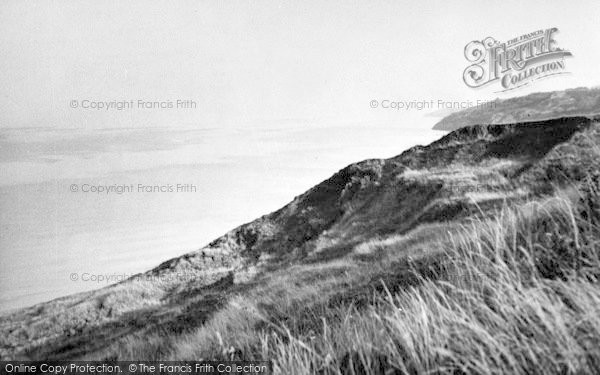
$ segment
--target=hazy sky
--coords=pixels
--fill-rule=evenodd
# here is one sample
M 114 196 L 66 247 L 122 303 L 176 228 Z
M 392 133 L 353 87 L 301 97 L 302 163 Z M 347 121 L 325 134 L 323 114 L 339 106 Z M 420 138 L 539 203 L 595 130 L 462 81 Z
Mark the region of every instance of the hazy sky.
M 277 208 L 347 164 L 369 157 L 390 157 L 415 144 L 425 144 L 442 135 L 430 129 L 437 119 L 418 111 L 407 112 L 371 107 L 370 101 L 465 101 L 600 84 L 600 1 L 507 1 L 401 1 L 261 0 L 162 1 L 0 0 L 0 176 L 0 223 L 3 229 L 0 238 L 0 305 L 5 308 L 21 306 L 101 285 L 75 284 L 67 277 L 73 271 L 138 273 L 169 258 L 197 248 L 239 224 Z M 558 27 L 557 45 L 574 53 L 565 63 L 570 74 L 538 81 L 524 89 L 497 95 L 498 85 L 474 90 L 463 84 L 463 71 L 469 64 L 463 55 L 465 44 L 491 36 L 501 41 L 550 27 Z M 140 184 L 154 185 L 189 183 L 199 185 L 198 193 L 188 195 L 93 195 L 73 192 L 70 187 L 86 184 Z M 176 103 L 177 99 L 195 101 L 195 108 L 137 109 L 138 100 Z M 82 108 L 83 103 L 114 102 L 134 102 L 136 108 L 101 110 Z M 271 129 L 245 129 L 254 125 Z
M 600 84 L 600 32 L 600 1 L 522 1 L 273 1 L 39 1 L 3 0 L 0 4 L 0 127 L 48 126 L 53 127 L 131 127 L 185 125 L 205 127 L 229 125 L 266 125 L 288 123 L 402 122 L 403 115 L 391 110 L 369 108 L 369 100 L 484 99 L 525 94 L 530 92 Z M 567 60 L 567 70 L 573 74 L 539 81 L 529 88 L 496 95 L 497 86 L 474 90 L 462 83 L 462 72 L 468 64 L 463 55 L 464 46 L 472 40 L 491 36 L 503 41 L 537 30 L 558 27 L 558 45 L 571 51 L 574 57 Z M 195 100 L 197 108 L 186 110 L 178 109 L 103 111 L 70 107 L 71 100 L 111 101 L 120 100 L 174 101 L 178 99 Z

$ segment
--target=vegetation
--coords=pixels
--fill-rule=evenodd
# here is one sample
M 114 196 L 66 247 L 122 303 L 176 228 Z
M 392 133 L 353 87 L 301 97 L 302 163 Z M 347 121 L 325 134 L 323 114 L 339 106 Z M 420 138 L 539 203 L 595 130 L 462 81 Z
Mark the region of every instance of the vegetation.
M 440 277 L 434 280 L 420 274 L 421 283 L 398 293 L 379 296 L 372 305 L 360 310 L 351 305 L 340 307 L 328 316 L 336 316 L 323 321 L 320 331 L 310 334 L 282 325 L 284 332 L 264 333 L 261 341 L 265 357 L 272 359 L 279 371 L 288 374 L 304 374 L 322 370 L 326 373 L 366 373 L 381 374 L 391 370 L 400 373 L 561 374 L 600 373 L 600 287 L 597 279 L 600 274 L 598 212 L 587 206 L 576 205 L 562 197 L 556 197 L 542 202 L 533 202 L 520 209 L 505 208 L 495 216 L 477 221 L 449 241 Z
M 277 374 L 549 374 L 600 374 L 600 162 L 600 124 L 581 117 L 542 124 L 461 129 L 428 146 L 414 148 L 393 159 L 367 161 L 346 168 L 277 211 L 236 229 L 199 251 L 167 262 L 143 275 L 160 276 L 191 272 L 197 279 L 162 278 L 162 284 L 139 277 L 95 292 L 62 298 L 0 319 L 0 332 L 12 358 L 121 360 L 260 359 L 270 361 Z
M 177 360 L 193 358 L 258 359 L 271 360 L 277 373 L 287 374 L 328 373 L 336 374 L 359 373 L 460 373 L 499 374 L 598 373 L 600 369 L 600 251 L 600 210 L 589 202 L 599 202 L 597 187 L 590 182 L 585 189 L 561 191 L 552 197 L 515 207 L 506 206 L 492 214 L 473 220 L 439 242 L 442 256 L 415 259 L 414 254 L 403 252 L 407 240 L 398 237 L 361 246 L 359 253 L 348 259 L 315 266 L 297 267 L 285 274 L 273 275 L 264 288 L 247 295 L 235 297 L 202 328 L 171 341 L 166 358 Z M 130 354 L 135 358 L 156 356 L 156 341 L 164 342 L 164 337 L 154 337 L 149 340 L 131 342 L 121 350 L 119 357 Z M 382 287 L 350 299 L 349 289 L 355 291 L 379 277 Z M 363 263 L 365 253 L 376 257 L 369 267 Z M 147 352 L 131 352 L 145 342 Z M 393 273 L 406 275 L 403 279 L 389 277 Z

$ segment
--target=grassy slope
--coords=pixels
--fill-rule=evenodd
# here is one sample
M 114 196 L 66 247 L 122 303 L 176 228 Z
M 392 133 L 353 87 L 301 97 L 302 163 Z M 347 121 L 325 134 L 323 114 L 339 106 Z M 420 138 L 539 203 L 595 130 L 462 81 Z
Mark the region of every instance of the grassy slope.
M 375 298 L 367 308 L 359 308 L 349 303 L 336 306 L 321 316 L 320 327 L 311 332 L 290 322 L 280 323 L 280 329 L 263 335 L 253 343 L 255 349 L 261 348 L 263 357 L 272 359 L 281 374 L 305 374 L 320 370 L 326 373 L 386 373 L 390 370 L 400 373 L 555 374 L 594 374 L 600 371 L 600 292 L 597 279 L 600 275 L 598 211 L 576 199 L 579 195 L 575 192 L 575 197 L 561 196 L 529 203 L 519 208 L 505 208 L 488 217 L 478 219 L 441 245 L 446 256 L 434 263 L 437 269 L 433 278 L 415 266 L 415 275 L 419 282 L 396 293 L 386 291 Z M 597 202 L 599 198 L 596 191 L 590 195 L 582 193 L 585 202 L 589 197 Z M 385 252 L 395 252 L 399 250 L 394 244 L 383 247 Z
M 594 196 L 588 187 L 581 195 L 592 198 L 581 202 L 576 188 L 561 198 L 551 198 L 560 186 L 579 186 L 597 167 L 598 124 L 578 118 L 543 123 L 497 127 L 474 127 L 455 132 L 427 147 L 417 147 L 393 159 L 369 161 L 350 166 L 276 212 L 234 230 L 202 250 L 165 263 L 145 275 L 164 275 L 163 282 L 132 280 L 102 290 L 56 300 L 2 318 L 4 355 L 13 358 L 95 358 L 110 359 L 269 358 L 282 373 L 331 372 L 345 371 L 350 367 L 377 372 L 383 367 L 418 372 L 440 369 L 481 372 L 590 371 L 598 362 L 591 346 L 598 340 L 597 328 L 596 247 Z M 183 282 L 173 274 L 185 272 L 197 278 Z M 561 301 L 561 295 L 582 297 L 576 301 Z M 544 310 L 550 300 L 557 308 Z M 534 369 L 541 361 L 549 366 Z

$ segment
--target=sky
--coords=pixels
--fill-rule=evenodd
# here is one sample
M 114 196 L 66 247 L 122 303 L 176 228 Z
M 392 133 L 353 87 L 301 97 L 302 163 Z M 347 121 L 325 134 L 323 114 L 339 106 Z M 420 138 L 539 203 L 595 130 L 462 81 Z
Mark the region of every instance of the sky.
M 439 111 L 399 110 L 370 105 L 374 102 L 466 102 L 600 84 L 599 1 L 480 1 L 233 0 L 177 1 L 135 0 L 127 1 L 1 0 L 0 5 L 0 176 L 0 254 L 0 309 L 30 304 L 73 292 L 102 286 L 72 282 L 68 277 L 72 271 L 139 273 L 165 260 L 200 247 L 235 226 L 276 209 L 346 165 L 369 157 L 391 157 L 416 144 L 426 144 L 443 135 L 430 129 L 439 118 Z M 492 36 L 501 42 L 552 26 L 558 28 L 557 44 L 574 55 L 565 61 L 568 74 L 545 79 L 518 90 L 498 94 L 498 84 L 474 89 L 463 83 L 463 72 L 470 63 L 463 56 L 466 44 Z M 185 195 L 96 195 L 70 190 L 73 186 L 141 183 L 151 185 L 194 183 L 199 192 Z
M 0 6 L 0 128 L 43 127 L 57 128 L 188 127 L 200 128 L 256 126 L 357 124 L 374 122 L 408 126 L 408 117 L 398 111 L 368 106 L 371 100 L 483 100 L 572 87 L 600 85 L 600 35 L 599 31 L 600 3 L 596 0 L 564 1 L 328 1 L 242 1 L 39 1 L 3 0 Z M 462 80 L 462 74 L 468 63 L 463 54 L 466 43 L 490 36 L 503 41 L 537 30 L 551 27 L 559 28 L 556 39 L 560 47 L 570 50 L 574 56 L 566 61 L 569 74 L 539 81 L 523 89 L 505 93 L 496 93 L 498 87 L 468 88 Z M 85 100 L 89 103 L 133 100 L 137 108 L 121 110 L 81 108 Z M 194 108 L 139 108 L 138 100 L 163 102 L 194 101 Z

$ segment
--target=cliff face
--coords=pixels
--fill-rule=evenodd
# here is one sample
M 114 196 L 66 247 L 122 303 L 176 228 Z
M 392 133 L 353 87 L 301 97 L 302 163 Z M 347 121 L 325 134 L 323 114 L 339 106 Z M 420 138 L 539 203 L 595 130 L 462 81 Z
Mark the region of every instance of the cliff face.
M 509 124 L 521 122 L 539 121 L 552 119 L 557 117 L 572 116 L 592 116 L 600 114 L 600 88 L 578 88 L 562 91 L 535 93 L 526 96 L 502 100 L 498 99 L 485 106 L 474 107 L 448 115 L 435 125 L 433 129 L 451 131 L 465 126 L 487 124 Z
M 236 295 L 243 295 L 261 289 L 265 275 L 302 264 L 323 264 L 348 257 L 368 241 L 413 233 L 419 227 L 460 222 L 509 201 L 516 201 L 540 194 L 563 182 L 580 180 L 596 170 L 598 162 L 589 157 L 588 149 L 600 140 L 599 118 L 567 117 L 545 121 L 504 125 L 466 126 L 427 146 L 418 146 L 388 160 L 374 159 L 350 165 L 296 198 L 283 208 L 233 230 L 201 249 L 168 261 L 145 273 L 103 289 L 58 299 L 3 316 L 0 322 L 1 358 L 62 359 L 111 358 L 112 349 L 124 340 L 160 330 L 175 333 L 184 333 L 200 327 Z

